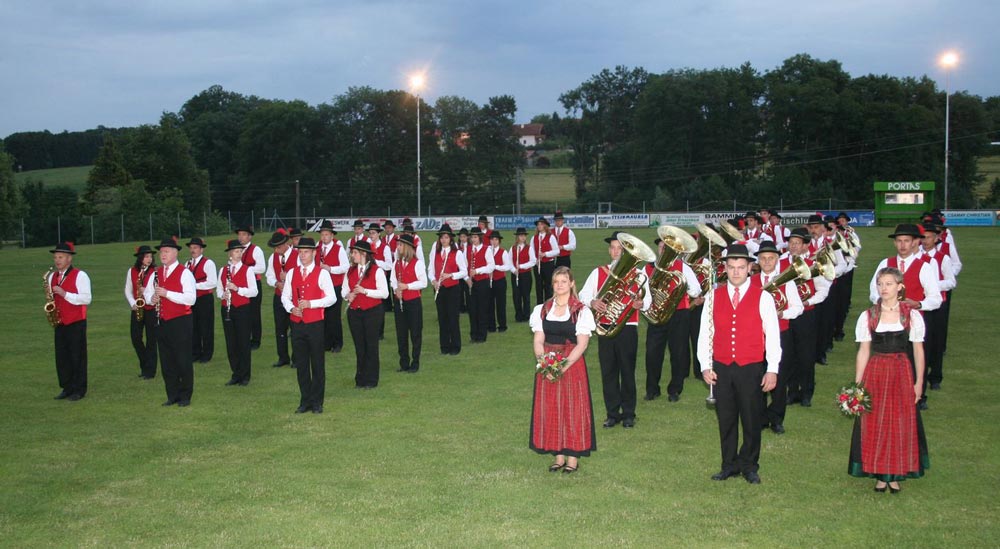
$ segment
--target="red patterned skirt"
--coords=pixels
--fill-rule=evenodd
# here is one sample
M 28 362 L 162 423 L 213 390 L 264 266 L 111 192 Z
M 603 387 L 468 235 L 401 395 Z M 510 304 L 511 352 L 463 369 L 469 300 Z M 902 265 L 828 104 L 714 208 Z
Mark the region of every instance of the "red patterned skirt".
M 863 382 L 872 399 L 872 410 L 856 420 L 852 440 L 849 474 L 860 477 L 872 477 L 886 481 L 895 481 L 923 476 L 924 469 L 929 467 L 927 447 L 919 412 L 915 403 L 914 376 L 909 358 L 903 353 L 872 354 L 865 369 Z
M 579 457 L 586 456 L 597 449 L 596 444 L 593 409 L 585 360 L 582 356 L 554 383 L 535 374 L 534 394 L 529 447 L 539 453 Z M 575 344 L 555 345 L 545 343 L 544 352 L 557 351 L 568 357 Z

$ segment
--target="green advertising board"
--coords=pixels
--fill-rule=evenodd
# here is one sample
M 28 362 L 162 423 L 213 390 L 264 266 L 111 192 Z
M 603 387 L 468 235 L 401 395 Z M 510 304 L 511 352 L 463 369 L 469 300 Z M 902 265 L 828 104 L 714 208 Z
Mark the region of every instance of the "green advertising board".
M 876 224 L 880 226 L 892 226 L 899 223 L 918 221 L 922 212 L 934 209 L 934 200 L 935 182 L 931 181 L 897 182 L 876 181 L 873 186 L 875 193 L 875 212 Z

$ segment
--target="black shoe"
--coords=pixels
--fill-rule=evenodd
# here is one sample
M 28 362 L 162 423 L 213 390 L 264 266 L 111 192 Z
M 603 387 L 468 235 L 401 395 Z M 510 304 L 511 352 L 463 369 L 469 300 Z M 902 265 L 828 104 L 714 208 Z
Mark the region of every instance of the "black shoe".
M 801 400 L 801 406 L 806 407 L 811 407 L 811 397 L 806 397 Z
M 399 367 L 401 368 L 397 369 L 397 372 L 408 372 L 409 370 L 409 368 Z
M 169 406 L 173 405 L 177 403 L 177 401 L 173 400 L 168 400 L 161 404 L 161 406 Z
M 711 479 L 717 481 L 723 481 L 729 478 L 734 477 L 739 475 L 738 471 L 725 470 L 725 469 L 713 475 L 712 475 Z
M 751 471 L 743 474 L 744 477 L 747 482 L 751 484 L 760 484 L 761 480 L 757 472 Z
M 260 343 L 255 343 L 257 344 L 251 344 L 251 349 L 252 351 L 259 350 L 260 348 Z
M 456 356 L 460 354 L 460 350 L 454 350 L 449 353 L 449 354 L 453 356 Z
M 677 394 L 669 394 L 668 397 L 668 401 L 671 402 L 675 402 L 679 401 L 679 395 Z
M 924 411 L 928 410 L 928 406 L 926 401 L 925 400 L 921 400 L 918 404 L 917 406 L 918 410 Z
M 342 346 L 334 346 L 331 350 L 332 353 L 340 353 L 342 350 Z
M 311 408 L 310 406 L 300 405 L 295 411 L 294 413 L 299 414 L 305 413 L 306 412 L 310 410 Z
M 181 400 L 176 403 L 180 407 L 186 407 L 190 405 L 192 401 L 188 400 Z
M 226 382 L 225 385 L 228 386 L 232 386 L 237 384 L 238 382 L 239 384 L 238 380 L 232 378 Z
M 496 333 L 496 328 L 487 328 L 487 332 L 492 333 Z
M 155 379 L 155 375 L 140 375 L 139 378 L 145 380 L 150 380 Z
M 782 424 L 778 423 L 770 425 L 770 429 L 776 434 L 784 434 L 785 430 Z
M 627 418 L 621 423 L 623 424 L 623 428 L 634 428 L 635 424 L 635 418 Z
M 834 341 L 838 342 L 842 342 L 845 338 L 845 333 L 841 332 L 834 335 Z
M 322 414 L 323 412 L 323 406 L 321 405 L 316 405 L 312 407 L 312 413 L 315 414 Z
M 646 393 L 643 398 L 646 401 L 651 401 L 659 397 L 661 395 L 650 393 Z
M 795 395 L 789 395 L 787 399 L 787 403 L 788 405 L 800 403 L 802 399 L 800 398 L 802 397 L 797 394 Z
M 204 358 L 197 361 L 200 363 L 207 363 L 211 362 L 211 358 Z
M 930 385 L 930 389 L 933 390 L 940 390 L 941 388 L 941 384 L 939 383 L 931 383 Z
M 248 385 L 250 381 L 245 379 L 238 382 L 239 385 L 242 386 L 246 386 Z
M 286 365 L 290 365 L 290 361 L 280 361 L 279 359 L 279 361 L 272 364 L 272 367 L 278 368 Z
M 419 363 L 417 362 L 412 362 L 410 365 L 409 369 L 406 371 L 409 373 L 416 373 L 419 369 Z
M 605 428 L 612 428 L 618 424 L 620 419 L 616 418 L 610 417 L 606 419 L 606 420 L 603 424 L 604 429 Z
M 81 400 L 84 396 L 80 394 L 72 394 L 67 397 L 66 400 L 75 402 Z
M 500 327 L 499 326 L 498 331 L 502 333 L 507 331 L 508 328 L 506 327 Z
M 64 390 L 54 397 L 54 399 L 59 400 L 65 399 L 69 397 L 71 395 Z
M 566 465 L 566 463 L 554 463 L 549 466 L 548 471 L 551 472 L 557 472 L 564 468 Z
M 817 358 L 817 364 L 823 365 L 827 365 L 828 364 L 828 360 L 826 355 L 825 353 L 820 355 Z

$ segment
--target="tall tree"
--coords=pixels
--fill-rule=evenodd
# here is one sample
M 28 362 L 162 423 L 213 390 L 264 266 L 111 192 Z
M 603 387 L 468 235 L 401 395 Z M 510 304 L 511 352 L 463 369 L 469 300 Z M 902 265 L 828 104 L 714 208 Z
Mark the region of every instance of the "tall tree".
M 23 214 L 24 210 L 21 192 L 16 183 L 12 167 L 14 160 L 12 156 L 5 152 L 2 142 L 0 145 L 0 243 L 16 234 L 20 218 Z

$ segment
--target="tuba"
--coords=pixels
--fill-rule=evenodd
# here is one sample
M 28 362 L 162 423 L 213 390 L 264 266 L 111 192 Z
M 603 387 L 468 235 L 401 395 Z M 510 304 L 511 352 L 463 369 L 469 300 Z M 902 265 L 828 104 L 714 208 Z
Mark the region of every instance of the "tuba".
M 46 297 L 46 301 L 43 308 L 50 325 L 55 329 L 60 323 L 60 314 L 55 301 L 52 285 L 50 278 L 54 272 L 54 268 L 50 267 L 48 271 L 42 275 L 43 285 Z
M 687 283 L 682 272 L 672 271 L 668 267 L 682 254 L 690 254 L 697 250 L 697 242 L 686 232 L 676 227 L 668 225 L 660 225 L 657 230 L 658 235 L 665 245 L 664 251 L 655 262 L 653 274 L 649 282 L 649 286 L 652 297 L 652 304 L 649 310 L 641 312 L 652 324 L 661 325 L 670 319 L 687 290 Z
M 599 289 L 595 299 L 602 301 L 607 306 L 604 313 L 595 313 L 596 331 L 599 336 L 615 337 L 622 329 L 631 311 L 632 301 L 645 297 L 645 291 L 642 286 L 647 280 L 646 274 L 639 271 L 645 263 L 656 261 L 655 253 L 638 238 L 626 233 L 618 233 L 618 238 L 623 248 L 622 257 L 609 268 L 608 277 Z M 638 288 L 633 291 L 633 285 Z
M 716 231 L 725 243 L 724 248 L 743 239 L 743 235 L 737 229 L 727 222 L 719 223 L 719 229 Z M 728 279 L 724 265 L 724 260 L 721 256 L 722 249 L 720 249 L 713 259 L 715 260 L 714 267 L 717 273 L 716 278 L 717 283 L 721 284 L 725 284 Z
M 801 257 L 794 257 L 790 266 L 780 273 L 763 288 L 763 290 L 769 292 L 774 299 L 777 312 L 780 313 L 787 309 L 788 304 L 785 295 L 781 293 L 780 288 L 785 284 L 793 281 L 797 283 L 808 281 L 812 276 L 810 268 Z
M 701 286 L 701 296 L 706 295 L 712 288 L 712 279 L 711 274 L 714 258 L 726 245 L 725 240 L 713 229 L 708 224 L 696 223 L 696 227 L 699 234 L 696 250 L 688 256 L 685 260 L 696 274 Z M 702 260 L 707 257 L 711 260 L 709 265 L 703 264 Z

